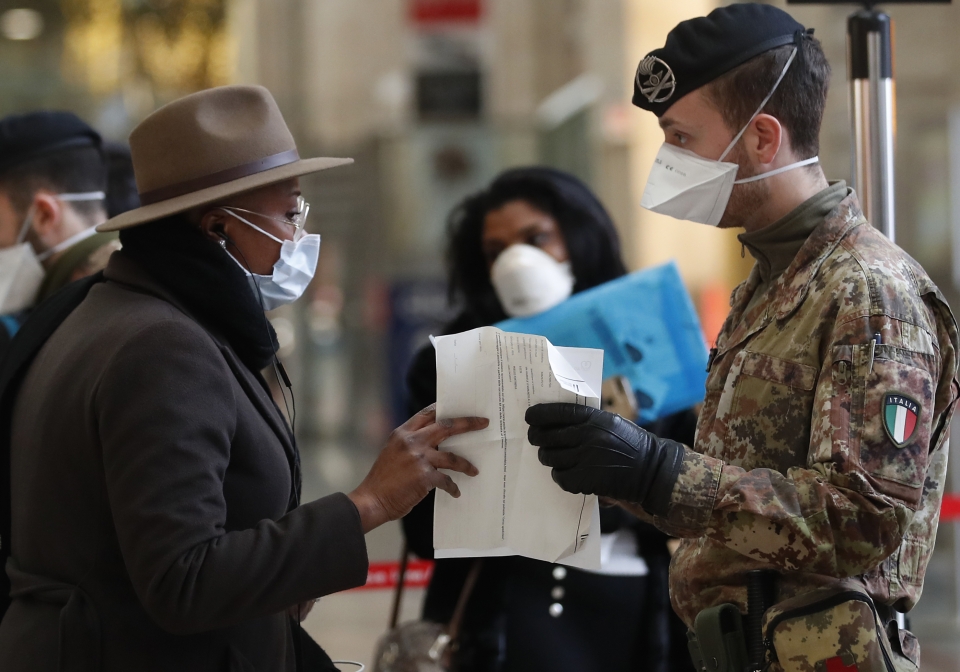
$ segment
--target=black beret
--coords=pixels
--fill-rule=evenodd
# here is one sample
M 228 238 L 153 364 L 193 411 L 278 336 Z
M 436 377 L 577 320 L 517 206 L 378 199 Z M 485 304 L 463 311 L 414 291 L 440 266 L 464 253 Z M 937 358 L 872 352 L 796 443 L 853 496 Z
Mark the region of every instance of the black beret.
M 639 64 L 635 79 L 633 104 L 662 116 L 672 104 L 688 93 L 708 83 L 752 58 L 772 49 L 792 43 L 799 45 L 807 30 L 783 10 L 769 5 L 750 3 L 741 3 L 715 9 L 706 16 L 681 22 L 668 34 L 665 46 L 649 53 Z
M 19 115 L 11 115 L 0 119 L 0 174 L 41 155 L 73 148 L 88 146 L 100 148 L 102 142 L 101 137 L 96 131 L 75 115 L 69 112 L 51 111 L 40 111 Z

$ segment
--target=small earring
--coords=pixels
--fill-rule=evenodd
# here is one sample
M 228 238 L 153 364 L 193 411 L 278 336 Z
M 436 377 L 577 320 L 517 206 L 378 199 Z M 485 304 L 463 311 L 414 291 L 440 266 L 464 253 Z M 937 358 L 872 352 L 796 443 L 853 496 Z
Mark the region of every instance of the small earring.
M 220 246 L 224 249 L 226 248 L 227 243 L 226 239 L 221 239 L 219 242 Z

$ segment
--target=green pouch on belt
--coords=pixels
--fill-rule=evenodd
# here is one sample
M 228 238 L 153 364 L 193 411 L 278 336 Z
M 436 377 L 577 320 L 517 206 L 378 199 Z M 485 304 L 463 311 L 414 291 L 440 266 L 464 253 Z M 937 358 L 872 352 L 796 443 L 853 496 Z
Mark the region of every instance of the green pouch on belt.
M 886 647 L 882 645 L 880 625 L 874 604 L 867 594 L 854 590 L 830 588 L 818 590 L 778 603 L 764 614 L 763 630 L 770 655 L 785 672 L 810 672 L 895 672 Z

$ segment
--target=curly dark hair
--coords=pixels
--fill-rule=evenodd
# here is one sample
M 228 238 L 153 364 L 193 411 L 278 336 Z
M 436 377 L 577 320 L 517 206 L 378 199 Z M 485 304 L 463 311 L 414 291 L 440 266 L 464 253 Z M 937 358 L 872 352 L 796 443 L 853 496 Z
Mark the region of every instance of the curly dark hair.
M 543 167 L 528 167 L 510 170 L 501 174 L 484 190 L 468 197 L 453 210 L 448 219 L 448 245 L 447 256 L 449 289 L 451 300 L 461 299 L 477 318 L 488 324 L 505 319 L 506 315 L 493 289 L 482 247 L 482 233 L 486 215 L 511 201 L 520 200 L 553 217 L 561 230 L 568 251 L 575 280 L 574 293 L 585 290 L 621 276 L 627 272 L 621 256 L 618 234 L 611 218 L 596 196 L 584 183 L 572 175 L 555 169 Z

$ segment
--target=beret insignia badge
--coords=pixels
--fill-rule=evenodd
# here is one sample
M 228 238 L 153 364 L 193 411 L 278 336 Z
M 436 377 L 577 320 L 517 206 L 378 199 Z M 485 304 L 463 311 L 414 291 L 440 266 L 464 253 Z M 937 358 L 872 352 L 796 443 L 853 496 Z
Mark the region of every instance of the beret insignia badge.
M 662 60 L 649 54 L 640 63 L 637 70 L 636 79 L 637 87 L 650 103 L 660 103 L 669 100 L 676 88 L 676 80 L 672 69 Z M 642 82 L 641 77 L 647 78 Z

